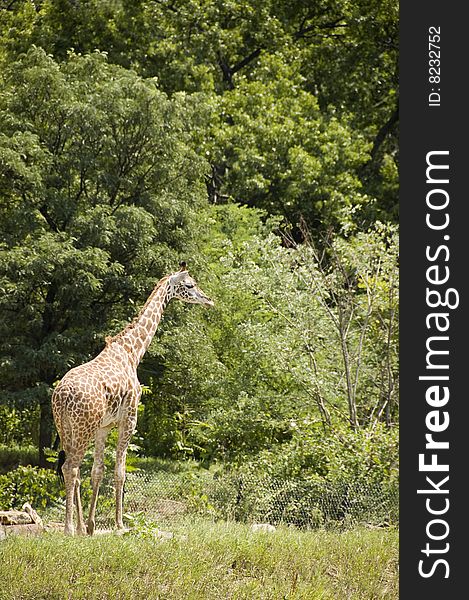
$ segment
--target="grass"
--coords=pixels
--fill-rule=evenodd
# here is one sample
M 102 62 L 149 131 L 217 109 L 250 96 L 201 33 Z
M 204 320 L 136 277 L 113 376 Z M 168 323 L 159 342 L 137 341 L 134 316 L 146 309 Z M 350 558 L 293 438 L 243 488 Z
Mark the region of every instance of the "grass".
M 163 541 L 154 539 L 149 528 L 141 528 L 125 536 L 111 534 L 86 538 L 69 538 L 57 533 L 49 533 L 37 538 L 10 537 L 0 543 L 0 600 L 114 599 L 177 600 L 267 599 L 352 600 L 398 599 L 397 557 L 398 553 L 398 534 L 396 530 L 377 530 L 359 529 L 342 532 L 279 529 L 274 533 L 252 532 L 247 526 L 233 523 L 211 523 L 200 521 L 173 526 L 174 538 Z

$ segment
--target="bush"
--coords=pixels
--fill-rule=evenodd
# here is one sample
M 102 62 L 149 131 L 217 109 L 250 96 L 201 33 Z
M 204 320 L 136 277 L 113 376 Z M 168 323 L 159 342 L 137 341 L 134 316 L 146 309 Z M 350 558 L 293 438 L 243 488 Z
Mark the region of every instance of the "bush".
M 0 401 L 0 445 L 8 446 L 33 444 L 37 442 L 37 437 L 34 432 L 38 431 L 39 415 L 38 409 L 25 406 L 17 407 L 8 405 L 3 398 Z M 0 465 L 2 464 L 0 455 Z
M 318 477 L 332 483 L 355 484 L 362 482 L 368 485 L 398 484 L 399 432 L 397 428 L 388 428 L 383 424 L 377 424 L 375 428 L 364 428 L 353 431 L 346 425 L 339 423 L 324 429 L 316 422 L 305 422 L 296 424 L 291 440 L 278 448 L 262 451 L 257 456 L 245 461 L 243 468 L 248 471 L 265 473 L 283 479 L 293 479 L 306 480 Z
M 0 444 L 0 474 L 5 473 L 14 469 L 21 465 L 25 466 L 28 465 L 37 466 L 39 459 L 37 447 L 29 446 L 5 445 Z
M 4 510 L 15 509 L 20 509 L 24 503 L 28 502 L 36 509 L 45 508 L 55 502 L 60 498 L 65 496 L 64 490 L 55 472 L 45 469 L 29 466 L 21 466 L 16 469 L 0 476 L 0 508 Z

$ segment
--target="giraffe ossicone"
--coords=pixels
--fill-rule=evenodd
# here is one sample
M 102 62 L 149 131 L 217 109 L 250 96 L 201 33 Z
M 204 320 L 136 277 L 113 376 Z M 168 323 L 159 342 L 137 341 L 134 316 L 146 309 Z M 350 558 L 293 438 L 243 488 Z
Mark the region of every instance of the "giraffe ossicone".
M 180 270 L 164 277 L 158 282 L 136 318 L 115 336 L 107 338 L 105 348 L 93 359 L 68 371 L 61 380 L 52 395 L 52 405 L 54 420 L 60 437 L 62 448 L 59 459 L 59 467 L 62 471 L 66 490 L 66 508 L 64 532 L 71 535 L 75 533 L 73 514 L 75 505 L 77 513 L 77 534 L 93 534 L 95 527 L 95 515 L 100 484 L 104 473 L 104 452 L 107 435 L 113 427 L 118 427 L 115 473 L 116 527 L 123 530 L 123 489 L 125 478 L 125 465 L 127 449 L 137 424 L 137 410 L 141 394 L 141 388 L 137 375 L 137 367 L 150 344 L 156 331 L 164 310 L 170 300 L 174 298 L 190 303 L 213 307 L 213 302 L 198 286 L 194 279 L 188 274 L 186 263 L 182 261 Z M 88 520 L 85 526 L 81 502 L 79 469 L 85 453 L 92 439 L 95 441 L 94 460 L 91 474 L 92 492 Z

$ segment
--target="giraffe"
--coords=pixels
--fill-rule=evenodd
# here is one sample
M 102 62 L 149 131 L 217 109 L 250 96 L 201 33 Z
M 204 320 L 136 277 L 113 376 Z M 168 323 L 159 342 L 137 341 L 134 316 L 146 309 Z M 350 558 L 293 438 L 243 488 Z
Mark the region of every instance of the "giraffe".
M 182 262 L 180 270 L 164 277 L 158 282 L 136 318 L 114 337 L 106 338 L 105 348 L 93 359 L 68 371 L 53 392 L 52 399 L 53 416 L 61 442 L 58 471 L 62 471 L 66 492 L 66 508 L 64 532 L 74 536 L 74 503 L 77 511 L 77 524 L 76 533 L 80 535 L 93 534 L 95 527 L 95 517 L 99 488 L 104 472 L 104 454 L 106 438 L 112 427 L 118 427 L 118 440 L 116 452 L 115 477 L 116 527 L 123 530 L 123 489 L 125 478 L 125 465 L 127 449 L 137 424 L 137 410 L 141 394 L 141 388 L 137 375 L 137 367 L 151 342 L 168 302 L 174 298 L 190 303 L 212 307 L 214 303 L 200 289 L 187 270 L 186 263 Z M 80 492 L 80 466 L 89 444 L 94 437 L 95 444 L 93 465 L 91 473 L 92 494 L 87 525 L 84 521 Z

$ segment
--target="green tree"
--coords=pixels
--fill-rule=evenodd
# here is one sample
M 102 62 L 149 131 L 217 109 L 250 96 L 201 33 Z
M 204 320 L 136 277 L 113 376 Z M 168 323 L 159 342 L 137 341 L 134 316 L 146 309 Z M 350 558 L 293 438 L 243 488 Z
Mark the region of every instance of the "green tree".
M 1 327 L 2 358 L 0 380 L 6 397 L 37 403 L 41 406 L 39 442 L 41 450 L 50 444 L 51 431 L 49 398 L 51 386 L 67 369 L 85 359 L 99 348 L 105 332 L 115 331 L 136 311 L 135 300 L 144 298 L 159 277 L 176 265 L 180 253 L 192 250 L 198 229 L 197 211 L 204 205 L 204 164 L 187 145 L 192 111 L 181 94 L 169 100 L 152 80 L 144 81 L 131 71 L 108 64 L 103 54 L 80 56 L 72 54 L 60 66 L 41 49 L 33 48 L 5 71 L 0 101 L 3 115 L 0 130 L 0 222 L 2 243 L 0 249 Z
M 171 305 L 140 371 L 148 388 L 139 425 L 146 453 L 241 461 L 254 457 L 280 472 L 296 474 L 303 468 L 317 475 L 362 474 L 378 463 L 390 471 L 396 448 L 397 390 L 397 234 L 391 224 L 397 217 L 397 50 L 398 4 L 393 0 L 266 1 L 186 0 L 112 0 L 108 1 L 14 0 L 0 6 L 1 117 L 0 122 L 0 302 L 2 362 L 0 368 L 4 413 L 11 420 L 7 438 L 12 440 L 18 397 L 41 423 L 41 447 L 49 443 L 48 395 L 55 378 L 99 349 L 104 334 L 119 330 L 161 275 L 185 253 L 217 302 L 210 313 Z
M 278 228 L 278 221 L 263 223 L 260 211 L 234 205 L 211 207 L 210 233 L 204 253 L 207 274 L 216 306 L 209 312 L 189 312 L 184 327 L 192 332 L 188 338 L 173 321 L 168 329 L 163 326 L 159 342 L 152 350 L 159 355 L 161 367 L 150 394 L 144 397 L 145 406 L 140 425 L 146 449 L 169 456 L 180 455 L 213 460 L 243 461 L 267 450 L 275 455 L 303 431 L 320 429 L 323 435 L 352 439 L 346 431 L 367 432 L 371 437 L 385 425 L 391 430 L 396 423 L 398 411 L 397 304 L 397 238 L 394 229 L 381 225 L 359 236 L 331 241 L 329 249 L 321 255 L 309 244 L 285 243 L 271 231 Z
M 209 129 L 203 124 L 204 135 L 215 142 L 208 151 L 213 170 L 208 187 L 213 200 L 232 195 L 237 201 L 284 213 L 296 224 L 299 210 L 314 228 L 317 224 L 340 220 L 341 202 L 358 208 L 353 221 L 364 229 L 375 219 L 397 220 L 398 27 L 398 4 L 395 0 L 373 1 L 328 0 L 315 3 L 292 0 L 273 1 L 179 0 L 172 2 L 115 0 L 111 2 L 48 0 L 33 9 L 27 0 L 13 2 L 6 18 L 6 34 L 0 44 L 10 61 L 34 43 L 63 61 L 71 47 L 78 52 L 106 51 L 111 62 L 135 69 L 144 76 L 157 77 L 161 88 L 171 94 L 178 91 L 203 92 L 210 100 L 227 95 Z M 241 161 L 236 143 L 245 138 L 249 142 Z M 302 178 L 310 169 L 313 175 L 308 190 L 302 189 Z M 302 138 L 302 122 L 311 118 L 314 125 Z M 338 198 L 331 200 L 327 188 L 338 184 Z M 246 184 L 236 176 L 242 167 L 247 167 Z M 269 174 L 262 162 L 274 159 Z M 250 172 L 256 168 L 261 172 L 257 178 Z M 245 123 L 239 111 L 247 111 Z M 286 183 L 291 184 L 284 199 Z M 318 134 L 317 143 L 309 134 Z M 264 147 L 268 141 L 270 152 Z
M 221 193 L 233 196 L 238 202 L 266 209 L 269 213 L 283 215 L 296 226 L 303 217 L 315 232 L 331 227 L 335 229 L 349 227 L 372 199 L 364 193 L 357 171 L 368 159 L 368 146 L 365 140 L 336 116 L 321 114 L 316 97 L 300 88 L 301 77 L 295 69 L 286 69 L 281 61 L 270 57 L 260 61 L 264 69 L 264 75 L 255 81 L 242 80 L 235 90 L 226 92 L 221 103 L 222 114 L 227 125 L 214 128 L 213 161 L 225 169 Z

